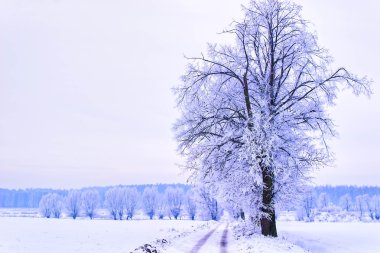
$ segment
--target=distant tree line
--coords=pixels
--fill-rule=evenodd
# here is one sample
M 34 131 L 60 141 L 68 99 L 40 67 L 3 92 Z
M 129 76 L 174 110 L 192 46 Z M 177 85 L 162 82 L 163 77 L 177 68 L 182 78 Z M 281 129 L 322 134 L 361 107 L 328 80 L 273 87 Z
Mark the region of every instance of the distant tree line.
M 167 186 L 163 192 L 159 192 L 157 187 L 153 186 L 148 186 L 141 192 L 135 187 L 130 187 L 120 186 L 109 188 L 104 195 L 104 201 L 102 204 L 99 191 L 95 189 L 75 190 L 69 191 L 65 197 L 59 195 L 55 193 L 48 193 L 42 196 L 39 205 L 39 210 L 42 217 L 51 218 L 60 218 L 63 213 L 68 217 L 75 219 L 80 216 L 92 219 L 97 217 L 97 210 L 102 207 L 108 210 L 108 218 L 116 220 L 126 220 L 134 218 L 137 210 L 142 211 L 148 219 L 162 219 L 166 218 L 173 219 L 178 219 L 184 217 L 194 220 L 196 218 L 218 220 L 222 210 L 216 199 L 204 188 L 198 189 L 189 189 L 185 192 L 186 187 L 177 186 Z
M 68 190 L 40 189 L 21 189 L 17 190 L 11 189 L 0 189 L 0 208 L 37 208 L 43 195 L 50 193 L 55 193 L 64 197 L 68 194 Z M 318 186 L 311 189 L 318 196 L 323 192 L 327 194 L 333 204 L 338 205 L 341 196 L 342 196 L 348 193 L 353 200 L 356 196 L 368 194 L 369 196 L 380 195 L 380 187 L 372 186 Z M 157 184 L 159 185 L 154 185 L 158 192 L 163 193 L 167 187 L 180 187 L 185 193 L 192 187 L 184 184 Z M 101 206 L 102 208 L 104 206 L 105 194 L 111 187 L 90 187 L 81 189 L 81 191 L 90 190 L 96 190 L 99 194 Z M 135 187 L 141 195 L 146 187 L 150 187 L 153 185 L 133 185 L 129 187 Z
M 0 208 L 37 208 L 41 199 L 43 195 L 50 193 L 55 193 L 61 196 L 65 196 L 68 194 L 68 190 L 42 189 L 43 188 L 20 189 L 4 189 L 0 188 Z M 157 184 L 155 186 L 159 192 L 164 192 L 167 187 L 179 187 L 186 191 L 191 188 L 189 185 L 181 184 Z M 109 189 L 113 187 L 108 186 L 106 187 L 90 187 L 81 189 L 81 191 L 90 189 L 98 191 L 100 196 L 100 202 L 104 204 L 105 192 Z M 141 193 L 144 191 L 145 187 L 148 187 L 152 185 L 132 185 Z
M 338 186 L 334 187 L 330 186 L 321 186 L 310 189 L 298 206 L 295 207 L 297 214 L 299 220 L 314 221 L 316 217 L 329 213 L 341 218 L 349 213 L 353 214 L 358 220 L 380 220 L 380 193 L 379 191 L 380 187 L 370 187 Z
M 193 188 L 189 185 L 179 184 L 160 184 L 154 185 L 118 186 L 114 187 L 93 187 L 74 190 L 30 189 L 20 190 L 0 189 L 0 208 L 39 208 L 41 216 L 52 218 L 60 218 L 63 213 L 67 216 L 74 218 L 82 216 L 94 218 L 98 209 L 108 209 L 109 219 L 133 219 L 137 210 L 145 214 L 147 218 L 154 219 L 177 219 L 185 216 L 190 219 L 200 218 L 218 220 L 222 211 L 221 206 L 235 218 L 244 218 L 244 214 L 240 208 L 232 203 L 219 203 L 216 196 L 212 195 L 206 188 Z M 296 210 L 300 219 L 312 221 L 317 214 L 323 212 L 331 213 L 340 211 L 353 212 L 360 219 L 380 219 L 380 187 L 366 186 L 318 186 L 310 189 L 298 205 L 287 207 L 286 210 Z

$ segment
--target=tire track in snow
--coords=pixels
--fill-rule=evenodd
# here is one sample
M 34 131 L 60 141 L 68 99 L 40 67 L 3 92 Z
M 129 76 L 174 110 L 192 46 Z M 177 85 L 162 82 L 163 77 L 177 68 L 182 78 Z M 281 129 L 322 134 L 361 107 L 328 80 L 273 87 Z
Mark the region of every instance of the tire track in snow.
M 225 229 L 224 229 L 222 237 L 220 243 L 220 253 L 227 253 L 227 249 L 228 243 L 227 239 L 228 233 L 228 223 Z
M 220 225 L 218 225 L 218 226 L 209 232 L 197 242 L 197 243 L 192 249 L 190 252 L 191 253 L 197 253 L 203 246 L 216 230 Z

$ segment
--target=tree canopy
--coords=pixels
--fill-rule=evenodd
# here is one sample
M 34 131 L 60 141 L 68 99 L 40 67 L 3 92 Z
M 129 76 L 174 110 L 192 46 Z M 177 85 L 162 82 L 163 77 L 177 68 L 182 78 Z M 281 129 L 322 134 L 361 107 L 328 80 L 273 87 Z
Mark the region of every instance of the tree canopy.
M 292 199 L 308 181 L 310 170 L 330 163 L 332 157 L 328 145 L 328 139 L 336 134 L 333 123 L 325 109 L 333 104 L 338 92 L 341 88 L 349 88 L 356 94 L 371 95 L 370 82 L 365 78 L 358 77 L 342 67 L 335 69 L 331 68 L 332 59 L 324 48 L 318 46 L 316 34 L 309 29 L 309 23 L 301 17 L 301 6 L 290 1 L 270 0 L 256 1 L 252 0 L 248 7 L 243 7 L 244 17 L 222 33 L 234 37 L 235 43 L 230 45 L 210 44 L 206 55 L 190 58 L 188 68 L 182 79 L 182 83 L 175 88 L 178 106 L 182 113 L 174 127 L 181 154 L 186 157 L 186 167 L 192 171 L 191 179 L 208 186 L 229 202 L 233 202 L 247 213 L 254 221 L 260 221 L 263 235 L 277 236 L 275 221 L 275 205 Z

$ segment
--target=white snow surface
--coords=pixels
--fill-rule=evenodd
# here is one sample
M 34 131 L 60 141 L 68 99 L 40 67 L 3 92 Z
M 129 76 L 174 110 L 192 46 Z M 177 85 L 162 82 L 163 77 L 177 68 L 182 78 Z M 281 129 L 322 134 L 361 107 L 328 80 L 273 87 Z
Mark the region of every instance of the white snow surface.
M 158 239 L 166 238 L 168 234 L 176 234 L 188 230 L 194 230 L 196 227 L 205 223 L 204 221 L 174 220 L 125 220 L 121 221 L 115 220 L 61 219 L 31 218 L 11 217 L 0 217 L 0 253 L 48 253 L 52 252 L 57 253 L 121 253 L 130 252 L 142 245 Z
M 287 252 L 296 253 L 304 253 L 308 252 L 321 253 L 380 253 L 380 223 L 376 222 L 372 223 L 354 222 L 320 222 L 310 223 L 291 221 L 279 221 L 278 226 L 279 238 L 273 238 L 266 237 L 256 234 L 246 237 L 234 238 L 231 226 L 229 231 L 227 252 L 232 253 L 283 253 Z M 165 252 L 170 253 L 191 252 L 195 244 L 207 233 L 207 230 L 193 233 L 185 238 L 179 238 L 168 247 Z M 218 228 L 198 253 L 203 253 L 222 252 L 219 245 L 225 224 L 217 225 L 218 224 L 209 225 L 209 230 L 216 226 Z
M 285 222 L 281 221 L 277 222 L 278 226 L 279 235 L 284 238 L 303 248 L 315 253 L 380 253 L 380 222 L 313 222 L 309 223 L 301 222 Z
M 227 236 L 227 251 L 220 251 L 220 244 L 222 236 L 227 226 L 227 222 L 213 222 L 182 220 L 139 220 L 125 221 L 76 219 L 55 219 L 20 217 L 0 217 L 0 253 L 69 253 L 73 252 L 82 253 L 118 253 L 131 252 L 135 249 L 147 243 L 157 246 L 160 253 L 174 253 L 191 252 L 199 241 L 211 230 L 217 228 L 197 253 L 211 253 L 215 252 L 240 253 L 283 253 L 287 252 L 298 253 L 312 252 L 317 253 L 380 253 L 380 223 L 362 223 L 358 222 L 342 223 L 338 222 L 312 223 L 289 221 L 278 221 L 279 238 L 270 238 L 255 234 L 247 237 L 241 236 L 237 239 L 232 229 L 234 225 L 230 223 Z M 164 239 L 170 242 L 166 244 L 158 244 L 156 239 Z
M 200 253 L 217 253 L 221 252 L 236 253 L 284 253 L 288 252 L 297 253 L 306 253 L 306 251 L 300 247 L 280 238 L 270 238 L 257 234 L 247 237 L 241 237 L 237 240 L 233 233 L 231 226 L 224 223 L 220 224 L 216 223 L 214 224 L 210 223 L 209 228 L 201 231 L 195 232 L 184 238 L 179 238 L 171 243 L 170 247 L 164 248 L 163 252 L 168 253 L 185 253 L 183 252 L 191 253 L 195 252 Z M 210 237 L 204 245 L 199 251 L 194 251 L 195 246 L 200 239 L 204 237 L 206 233 L 214 228 L 216 228 L 215 232 Z M 221 240 L 224 230 L 228 225 L 227 247 L 226 251 L 222 251 L 220 245 Z

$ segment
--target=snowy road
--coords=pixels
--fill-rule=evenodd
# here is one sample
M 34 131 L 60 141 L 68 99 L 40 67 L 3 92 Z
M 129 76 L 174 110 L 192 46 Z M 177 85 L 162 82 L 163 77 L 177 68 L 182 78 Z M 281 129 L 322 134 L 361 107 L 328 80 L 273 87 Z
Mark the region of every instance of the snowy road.
M 173 253 L 185 252 L 190 253 L 228 253 L 228 247 L 229 233 L 228 224 L 217 224 L 216 226 L 205 232 L 204 231 L 197 233 L 195 233 L 186 238 L 186 240 L 181 240 L 180 242 L 176 242 L 169 248 L 164 252 Z
M 228 225 L 227 225 L 223 232 L 222 238 L 220 243 L 220 247 L 221 247 L 220 253 L 227 253 L 228 251 L 227 252 L 228 241 L 227 236 L 228 238 Z
M 214 228 L 198 241 L 197 243 L 190 252 L 191 253 L 195 253 L 199 252 L 199 251 L 204 245 L 213 234 L 216 230 L 218 228 Z

